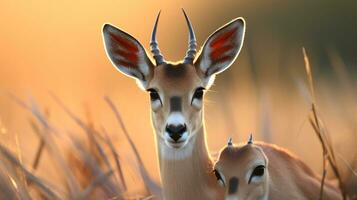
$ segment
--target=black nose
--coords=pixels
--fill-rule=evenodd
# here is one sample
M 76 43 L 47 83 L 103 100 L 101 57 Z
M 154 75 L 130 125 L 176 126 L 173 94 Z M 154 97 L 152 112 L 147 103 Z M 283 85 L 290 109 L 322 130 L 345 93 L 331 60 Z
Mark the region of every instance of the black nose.
M 166 127 L 166 131 L 172 139 L 176 142 L 180 139 L 182 135 L 186 130 L 186 125 L 178 124 L 180 125 L 167 125 Z

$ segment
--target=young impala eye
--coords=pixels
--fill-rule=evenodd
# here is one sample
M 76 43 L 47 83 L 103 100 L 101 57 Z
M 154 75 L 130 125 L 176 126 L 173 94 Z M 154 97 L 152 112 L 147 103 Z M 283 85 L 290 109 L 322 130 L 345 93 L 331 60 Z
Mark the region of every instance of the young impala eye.
M 162 103 L 158 92 L 154 89 L 149 89 L 147 90 L 150 94 L 150 97 L 152 102 L 159 101 L 162 106 Z
M 219 172 L 217 172 L 219 171 L 215 169 L 214 171 L 213 169 L 213 173 L 214 173 L 219 184 L 219 185 L 224 186 L 225 186 L 225 184 L 223 178 Z
M 248 183 L 250 183 L 251 182 L 253 178 L 260 178 L 264 175 L 265 171 L 265 167 L 264 165 L 260 165 L 256 167 L 255 168 L 252 173 L 249 179 Z
M 205 88 L 201 87 L 200 87 L 196 89 L 194 93 L 192 98 L 191 105 L 193 104 L 195 100 L 199 100 L 200 101 L 202 100 Z

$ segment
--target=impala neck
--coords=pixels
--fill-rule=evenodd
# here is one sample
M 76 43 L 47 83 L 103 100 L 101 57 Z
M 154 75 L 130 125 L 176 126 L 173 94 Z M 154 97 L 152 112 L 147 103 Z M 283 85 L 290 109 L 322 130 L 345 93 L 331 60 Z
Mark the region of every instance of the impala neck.
M 207 148 L 204 125 L 202 124 L 192 141 L 189 143 L 182 149 L 172 149 L 162 142 L 158 142 L 159 157 L 161 177 L 163 188 L 163 195 L 165 200 L 186 199 L 219 199 L 218 197 L 220 192 L 214 176 L 212 173 L 212 161 Z

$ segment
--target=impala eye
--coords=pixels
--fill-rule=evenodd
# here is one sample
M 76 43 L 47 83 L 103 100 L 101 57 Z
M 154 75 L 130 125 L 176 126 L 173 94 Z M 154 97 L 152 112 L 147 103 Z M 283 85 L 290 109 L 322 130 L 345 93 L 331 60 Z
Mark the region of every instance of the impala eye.
M 150 94 L 150 98 L 152 102 L 157 101 L 159 100 L 161 105 L 162 105 L 162 103 L 158 92 L 154 89 L 149 89 L 147 90 Z
M 213 174 L 214 173 L 219 184 L 219 185 L 224 186 L 225 186 L 224 180 L 220 173 L 219 174 L 218 170 L 214 169 L 216 170 L 213 170 Z
M 202 100 L 204 93 L 205 88 L 201 87 L 200 87 L 196 89 L 193 95 L 192 99 L 191 104 L 195 101 L 193 100 Z
M 253 178 L 260 178 L 264 175 L 265 171 L 265 167 L 264 165 L 260 165 L 256 167 L 255 168 L 252 173 L 249 179 L 248 183 L 250 183 L 251 182 Z

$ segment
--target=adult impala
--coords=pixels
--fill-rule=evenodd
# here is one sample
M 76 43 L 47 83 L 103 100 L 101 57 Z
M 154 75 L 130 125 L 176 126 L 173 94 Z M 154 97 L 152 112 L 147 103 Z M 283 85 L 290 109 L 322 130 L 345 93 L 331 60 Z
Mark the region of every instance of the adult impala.
M 121 72 L 136 79 L 141 87 L 150 93 L 151 101 L 151 118 L 156 135 L 161 177 L 163 188 L 163 195 L 165 199 L 171 200 L 196 199 L 222 199 L 224 191 L 217 184 L 214 175 L 211 174 L 212 162 L 207 148 L 203 114 L 203 98 L 205 90 L 211 86 L 216 75 L 229 67 L 234 61 L 240 52 L 243 42 L 245 30 L 245 22 L 243 18 L 236 18 L 213 33 L 204 44 L 197 56 L 197 46 L 195 34 L 190 21 L 185 12 L 183 11 L 189 30 L 189 42 L 187 54 L 182 61 L 173 63 L 165 60 L 159 49 L 156 38 L 156 34 L 160 13 L 156 19 L 151 38 L 150 47 L 155 63 L 151 61 L 142 45 L 134 37 L 110 24 L 103 25 L 103 35 L 106 52 L 113 65 Z

